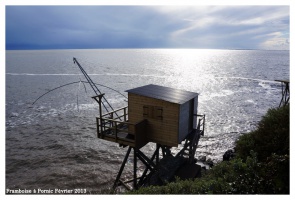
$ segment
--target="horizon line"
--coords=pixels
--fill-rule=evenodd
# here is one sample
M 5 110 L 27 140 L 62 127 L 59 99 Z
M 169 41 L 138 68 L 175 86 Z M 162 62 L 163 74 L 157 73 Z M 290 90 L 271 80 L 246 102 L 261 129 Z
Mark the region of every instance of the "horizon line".
M 5 51 L 23 51 L 27 50 L 30 51 L 34 51 L 41 50 L 39 51 L 46 50 L 104 50 L 127 49 L 125 50 L 130 49 L 177 49 L 182 50 L 180 49 L 202 50 L 254 50 L 273 51 L 290 51 L 290 49 L 268 49 L 242 48 L 201 48 L 183 47 L 174 47 L 176 48 L 169 47 L 171 48 L 163 47 L 153 47 L 155 48 L 147 47 L 148 48 L 140 47 L 142 48 L 135 47 L 137 48 L 129 47 L 116 47 L 118 48 L 110 47 L 102 47 L 100 48 L 23 48 L 17 49 L 19 48 L 13 48 L 5 49 Z

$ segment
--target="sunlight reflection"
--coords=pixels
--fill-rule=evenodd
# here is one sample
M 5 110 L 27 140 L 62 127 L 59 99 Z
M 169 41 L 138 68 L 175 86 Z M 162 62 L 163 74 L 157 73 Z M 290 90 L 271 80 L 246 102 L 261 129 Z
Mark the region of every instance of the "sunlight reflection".
M 219 54 L 223 51 L 219 50 L 205 49 L 160 49 L 159 53 L 163 59 L 163 63 L 161 63 L 164 72 L 167 76 L 166 83 L 171 86 L 182 89 L 193 90 L 193 91 L 200 90 L 204 85 L 208 84 L 207 82 L 212 76 L 210 72 L 214 64 L 213 60 L 215 59 L 215 55 Z M 190 84 L 186 84 L 189 82 Z

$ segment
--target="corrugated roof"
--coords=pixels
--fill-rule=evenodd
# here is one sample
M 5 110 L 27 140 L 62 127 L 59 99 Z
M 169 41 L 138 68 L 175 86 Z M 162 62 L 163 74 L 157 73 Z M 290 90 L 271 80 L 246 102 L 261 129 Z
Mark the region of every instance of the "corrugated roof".
M 157 85 L 149 84 L 151 85 L 147 85 L 128 90 L 126 92 L 144 96 L 162 100 L 167 101 L 173 103 L 182 104 L 198 96 L 198 93 L 191 92 L 183 90 L 166 87 Z

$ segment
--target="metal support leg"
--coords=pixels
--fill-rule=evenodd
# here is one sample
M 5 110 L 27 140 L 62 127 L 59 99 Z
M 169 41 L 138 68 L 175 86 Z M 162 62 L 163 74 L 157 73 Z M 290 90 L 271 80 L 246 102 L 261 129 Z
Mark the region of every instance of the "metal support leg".
M 152 170 L 152 169 L 156 167 L 156 165 L 144 154 L 139 150 L 138 149 L 137 154 L 138 158 L 148 167 Z
M 147 173 L 150 168 L 150 172 L 151 171 L 155 169 L 148 167 L 148 166 L 147 164 L 146 168 L 143 173 L 138 183 L 138 186 L 141 186 L 144 182 L 147 177 L 146 176 Z M 156 165 L 158 164 L 159 160 L 159 153 L 160 145 L 157 144 L 156 150 L 155 151 L 151 158 L 151 162 L 153 162 L 156 157 Z
M 290 97 L 289 82 L 290 84 L 289 80 L 274 80 L 280 82 L 281 82 L 281 89 L 282 97 L 280 102 L 279 107 L 287 105 L 289 102 Z
M 155 158 L 159 160 L 159 151 L 161 146 L 163 148 L 161 145 L 157 145 L 157 147 L 150 160 L 143 152 L 140 151 L 140 150 L 133 147 L 129 147 L 126 154 L 115 181 L 113 188 L 114 190 L 120 183 L 124 185 L 127 189 L 131 189 L 126 183 L 134 182 L 133 183 L 133 189 L 138 189 L 138 187 L 142 186 L 148 176 L 147 173 L 149 169 L 151 173 L 152 172 L 156 169 L 156 165 L 154 162 Z M 133 148 L 134 152 L 133 163 L 133 179 L 123 182 L 120 178 L 124 169 L 132 148 Z M 145 170 L 141 176 L 142 177 L 137 177 L 137 162 L 138 158 L 146 167 Z M 164 152 L 166 150 L 164 146 Z
M 134 159 L 133 174 L 133 189 L 137 189 L 137 151 L 134 147 Z
M 131 148 L 133 147 L 129 147 L 126 154 L 122 164 L 120 168 L 119 172 L 116 178 L 115 182 L 113 186 L 113 188 L 114 190 L 117 186 L 119 181 L 124 168 L 128 158 L 131 151 Z

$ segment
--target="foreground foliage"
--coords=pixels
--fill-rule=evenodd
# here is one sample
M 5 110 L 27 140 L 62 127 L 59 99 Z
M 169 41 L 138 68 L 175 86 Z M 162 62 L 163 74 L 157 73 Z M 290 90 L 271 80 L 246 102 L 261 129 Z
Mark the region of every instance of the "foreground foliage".
M 290 146 L 289 141 L 289 132 L 290 134 L 289 125 L 289 105 L 283 107 L 275 109 L 270 109 L 267 113 L 258 124 L 258 128 L 254 131 L 248 134 L 244 135 L 240 137 L 236 144 L 236 149 L 239 156 L 244 159 L 248 156 L 250 151 L 253 150 L 257 153 L 258 159 L 261 161 L 265 161 L 273 153 L 277 153 L 275 154 L 282 155 L 289 154 L 289 150 Z
M 155 186 L 143 188 L 130 193 L 135 194 L 289 194 L 289 145 L 289 105 L 284 107 L 275 109 L 270 109 L 260 122 L 256 130 L 248 134 L 242 135 L 236 143 L 237 156 L 233 160 L 221 162 L 215 166 L 199 179 L 181 181 L 177 179 L 177 181 L 163 186 Z

